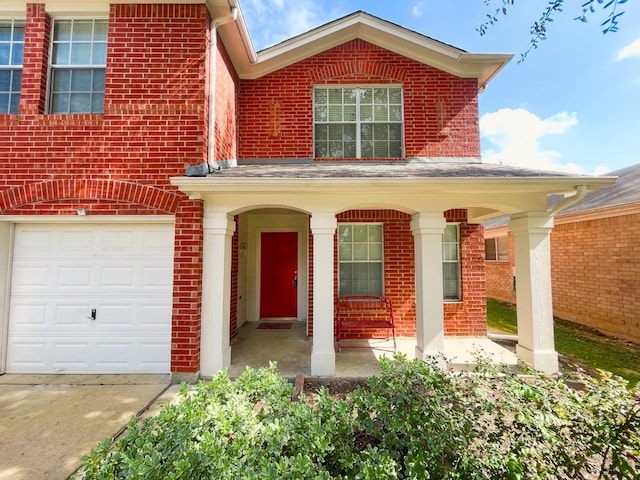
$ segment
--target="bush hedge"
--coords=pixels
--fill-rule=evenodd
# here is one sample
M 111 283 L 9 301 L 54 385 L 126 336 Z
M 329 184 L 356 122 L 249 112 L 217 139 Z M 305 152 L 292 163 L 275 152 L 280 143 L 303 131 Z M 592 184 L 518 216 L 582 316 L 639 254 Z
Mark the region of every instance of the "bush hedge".
M 582 389 L 569 388 L 562 379 L 539 376 L 519 376 L 483 361 L 473 373 L 454 373 L 429 363 L 398 357 L 380 360 L 382 372 L 343 398 L 332 397 L 324 387 L 312 395 L 295 396 L 295 387 L 278 374 L 276 365 L 256 370 L 249 368 L 234 382 L 222 371 L 210 381 L 190 388 L 183 384 L 178 403 L 165 405 L 158 417 L 130 421 L 127 432 L 115 442 L 110 438 L 96 445 L 90 455 L 83 457 L 82 473 L 76 478 L 99 479 L 484 479 L 568 479 L 579 478 L 638 479 L 640 475 L 640 391 L 628 389 L 625 380 L 603 373 L 601 379 L 581 378 Z

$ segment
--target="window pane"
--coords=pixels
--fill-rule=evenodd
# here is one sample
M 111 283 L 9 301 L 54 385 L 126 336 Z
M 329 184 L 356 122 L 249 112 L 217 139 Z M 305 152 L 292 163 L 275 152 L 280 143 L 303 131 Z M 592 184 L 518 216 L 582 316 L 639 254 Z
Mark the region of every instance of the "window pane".
M 458 259 L 458 247 L 457 243 L 448 243 L 443 245 L 444 251 L 444 260 L 448 260 L 457 261 Z
M 9 43 L 0 43 L 0 65 L 9 65 L 10 60 L 11 44 Z
M 325 142 L 316 142 L 315 145 L 315 156 L 319 158 L 326 158 L 328 155 L 328 144 Z
M 376 141 L 375 143 L 374 141 L 374 157 L 379 158 L 385 158 L 389 157 L 389 152 L 388 143 L 386 142 L 380 142 Z
M 69 94 L 65 93 L 54 93 L 52 96 L 51 109 L 51 113 L 69 113 Z
M 369 244 L 369 260 L 382 260 L 382 244 L 380 243 Z
M 14 43 L 13 46 L 11 58 L 11 65 L 22 65 L 23 61 L 23 54 L 24 44 L 22 43 Z
M 368 225 L 354 225 L 353 228 L 353 241 L 356 242 L 366 242 L 368 239 Z
M 388 109 L 387 105 L 375 105 L 374 110 L 374 120 L 377 121 L 388 121 Z
M 91 62 L 91 43 L 73 43 L 71 49 L 71 64 L 76 65 L 89 65 Z
M 328 136 L 329 140 L 331 140 L 342 141 L 343 131 L 343 126 L 340 124 L 331 124 L 329 125 L 328 126 Z
M 389 126 L 385 124 L 375 124 L 373 125 L 374 131 L 374 139 L 377 140 L 388 140 L 389 136 Z
M 354 260 L 363 261 L 369 260 L 368 259 L 368 245 L 365 243 L 356 243 L 354 244 L 353 245 L 353 256 Z
M 88 93 L 72 93 L 70 99 L 70 107 L 69 109 L 70 113 L 87 113 L 91 112 L 91 95 Z
M 493 239 L 486 239 L 485 242 L 485 258 L 488 260 L 497 260 L 496 244 L 495 239 L 491 238 Z
M 316 105 L 315 110 L 315 120 L 318 122 L 326 122 L 327 120 L 328 115 L 327 108 L 326 106 L 320 106 Z
M 104 43 L 93 44 L 92 58 L 91 65 L 106 65 L 106 44 Z
M 352 230 L 350 226 L 348 225 L 340 225 L 339 228 L 339 241 L 342 242 L 348 242 L 352 241 Z
M 348 243 L 344 244 L 339 244 L 339 260 L 344 261 L 350 261 L 353 259 L 352 254 L 352 244 Z
M 402 149 L 402 143 L 398 141 L 391 141 L 389 145 L 389 156 L 392 157 L 401 157 L 403 156 Z
M 0 42 L 10 41 L 12 38 L 12 22 L 10 21 L 0 21 Z
M 342 106 L 335 106 L 331 105 L 333 106 L 329 106 L 329 121 L 338 121 L 338 122 L 343 120 L 342 115 Z
M 372 121 L 373 119 L 373 107 L 370 105 L 361 105 L 360 108 L 360 121 Z
M 343 126 L 343 139 L 346 141 L 351 141 L 355 142 L 356 138 L 356 125 L 354 124 L 346 124 L 344 125 Z
M 315 128 L 315 133 L 314 135 L 316 140 L 326 140 L 328 136 L 328 125 L 324 124 L 317 124 Z
M 397 105 L 391 105 L 389 108 L 389 120 L 398 122 L 402 120 L 402 111 L 401 106 Z
M 6 114 L 10 112 L 10 95 L 7 93 L 0 93 L 0 114 Z
M 314 102 L 316 105 L 325 104 L 327 103 L 327 90 L 325 89 L 315 89 L 314 94 Z
M 104 110 L 104 95 L 101 93 L 93 93 L 91 99 L 91 113 L 101 114 Z
M 70 86 L 71 70 L 57 70 L 52 71 L 53 77 L 53 91 L 56 92 L 62 91 L 66 92 L 70 91 Z
M 69 60 L 70 44 L 66 43 L 57 43 L 53 45 L 52 58 L 52 63 L 55 65 L 69 65 Z
M 361 127 L 361 139 L 364 140 L 373 140 L 373 125 L 371 124 L 362 124 Z
M 355 105 L 356 103 L 357 89 L 352 88 L 348 88 L 344 90 L 344 103 L 347 104 L 351 104 Z
M 400 124 L 389 124 L 388 127 L 389 136 L 387 137 L 391 140 L 401 140 L 402 134 L 402 128 Z
M 328 100 L 329 104 L 334 104 L 341 105 L 342 103 L 342 89 L 329 89 L 328 92 Z
M 446 225 L 444 233 L 444 241 L 447 242 L 457 242 L 457 225 L 453 224 L 453 225 L 449 224 L 451 225 Z
M 368 231 L 368 238 L 370 242 L 382 242 L 382 233 L 383 229 L 382 225 L 370 225 Z
M 355 105 L 348 105 L 344 107 L 344 119 L 345 121 L 354 122 L 356 121 L 356 109 Z
M 93 20 L 75 20 L 73 23 L 73 42 L 84 42 L 92 40 L 93 26 Z
M 10 70 L 0 70 L 0 91 L 3 92 L 7 92 L 10 90 L 11 84 L 12 71 Z
M 86 92 L 91 91 L 92 81 L 92 70 L 76 70 L 71 71 L 71 91 L 80 92 Z
M 374 103 L 377 104 L 384 104 L 388 103 L 388 90 L 385 88 L 375 88 L 374 91 Z
M 360 100 L 361 104 L 369 104 L 373 103 L 373 89 L 369 88 L 362 88 L 358 91 L 360 91 Z
M 392 104 L 401 104 L 402 102 L 401 88 L 389 88 L 389 103 Z
M 331 158 L 339 158 L 343 157 L 343 152 L 342 143 L 340 142 L 329 142 L 328 149 L 328 157 Z
M 108 20 L 96 20 L 94 23 L 94 41 L 99 41 L 106 42 L 107 38 L 108 24 Z
M 374 157 L 373 142 L 371 141 L 363 141 L 361 147 L 361 157 L 367 158 L 368 157 Z
M 11 96 L 9 108 L 9 113 L 12 114 L 18 114 L 19 112 L 19 108 L 20 94 L 18 93 L 13 93 Z
M 72 21 L 68 20 L 66 21 L 63 20 L 59 21 L 54 21 L 54 41 L 71 41 L 71 29 Z
M 105 70 L 95 69 L 94 68 L 93 72 L 92 91 L 98 91 L 103 92 L 105 87 Z
M 347 158 L 354 158 L 357 156 L 356 143 L 357 142 L 345 142 L 344 145 L 344 157 Z

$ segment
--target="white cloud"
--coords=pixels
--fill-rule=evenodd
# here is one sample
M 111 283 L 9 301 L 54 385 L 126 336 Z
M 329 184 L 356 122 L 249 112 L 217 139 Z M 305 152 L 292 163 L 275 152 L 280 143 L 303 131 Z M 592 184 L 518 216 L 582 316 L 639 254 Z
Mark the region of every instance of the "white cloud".
M 562 112 L 545 119 L 541 119 L 533 113 L 521 108 L 512 110 L 507 108 L 483 115 L 480 121 L 480 129 L 481 135 L 489 146 L 483 151 L 483 160 L 488 163 L 493 163 L 530 168 L 579 174 L 587 174 L 581 166 L 575 163 L 562 163 L 562 153 L 552 150 L 542 150 L 540 143 L 541 139 L 548 135 L 559 135 L 564 133 L 570 128 L 578 123 L 577 115 L 573 113 Z M 604 173 L 610 169 L 604 167 L 597 167 L 595 172 L 588 172 L 592 174 Z
M 255 48 L 259 50 L 275 44 L 312 29 L 346 14 L 337 6 L 328 10 L 326 6 L 312 0 L 247 0 L 243 5 L 244 15 L 251 33 Z
M 412 7 L 412 15 L 416 17 L 422 17 L 423 13 L 424 13 L 423 6 L 423 2 L 419 2 Z
M 640 38 L 624 47 L 619 51 L 617 56 L 617 60 L 621 60 L 632 57 L 640 57 Z

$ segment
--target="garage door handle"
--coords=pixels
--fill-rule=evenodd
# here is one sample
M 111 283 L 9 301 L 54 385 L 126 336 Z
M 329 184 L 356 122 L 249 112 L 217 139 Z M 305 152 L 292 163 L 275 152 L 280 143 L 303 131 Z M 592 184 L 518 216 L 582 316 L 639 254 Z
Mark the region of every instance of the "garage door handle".
M 97 315 L 97 311 L 94 307 L 92 310 L 91 308 L 91 314 L 89 318 L 93 319 L 91 320 L 96 320 Z

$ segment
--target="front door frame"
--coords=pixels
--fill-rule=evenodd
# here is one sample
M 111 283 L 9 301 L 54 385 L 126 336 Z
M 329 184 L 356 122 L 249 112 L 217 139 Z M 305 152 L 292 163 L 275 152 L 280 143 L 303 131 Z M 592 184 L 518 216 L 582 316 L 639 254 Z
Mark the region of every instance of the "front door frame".
M 253 270 L 253 274 L 250 271 L 247 285 L 251 305 L 247 305 L 247 320 L 255 322 L 260 321 L 260 307 L 261 249 L 261 236 L 263 232 L 296 232 L 298 237 L 298 277 L 297 300 L 297 311 L 296 320 L 306 322 L 308 317 L 308 270 L 309 266 L 308 255 L 308 226 L 309 216 L 292 210 L 283 210 L 275 214 L 269 213 L 247 212 L 250 216 L 248 221 L 249 261 L 249 270 Z

